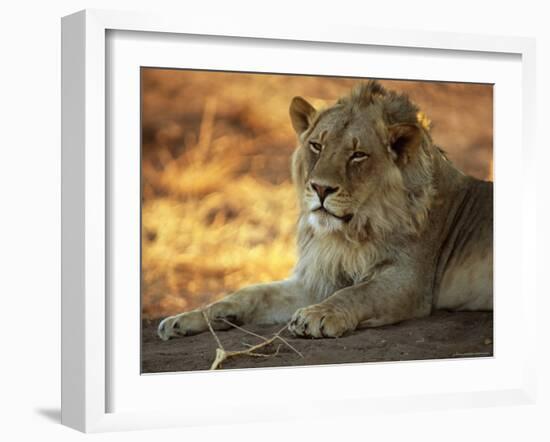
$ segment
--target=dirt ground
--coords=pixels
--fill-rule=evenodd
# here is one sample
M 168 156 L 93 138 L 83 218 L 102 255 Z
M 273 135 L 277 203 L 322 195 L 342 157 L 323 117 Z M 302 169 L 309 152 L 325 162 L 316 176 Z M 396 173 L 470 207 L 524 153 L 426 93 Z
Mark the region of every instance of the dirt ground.
M 282 333 L 283 337 L 302 354 L 303 358 L 283 344 L 275 356 L 276 347 L 266 348 L 261 352 L 275 354 L 269 357 L 257 358 L 242 356 L 225 361 L 223 369 L 315 365 L 324 364 L 415 360 L 493 356 L 493 312 L 463 312 L 457 313 L 437 312 L 427 318 L 407 321 L 396 325 L 360 330 L 342 338 L 317 340 L 292 338 L 287 331 Z M 143 320 L 142 329 L 142 373 L 150 373 L 203 370 L 208 369 L 213 361 L 217 345 L 213 336 L 208 333 L 162 342 L 155 333 L 159 320 Z M 235 329 L 217 332 L 222 344 L 226 350 L 243 350 L 248 345 L 260 343 L 260 339 Z M 270 337 L 279 330 L 281 326 L 247 326 L 246 329 L 266 337 Z

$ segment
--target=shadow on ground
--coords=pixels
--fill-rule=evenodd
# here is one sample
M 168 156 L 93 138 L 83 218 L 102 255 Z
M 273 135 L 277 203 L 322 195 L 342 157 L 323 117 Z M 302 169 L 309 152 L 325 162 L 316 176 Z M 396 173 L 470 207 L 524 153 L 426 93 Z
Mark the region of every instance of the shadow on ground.
M 437 312 L 428 318 L 406 321 L 396 325 L 360 330 L 342 338 L 314 340 L 293 338 L 286 331 L 281 335 L 303 354 L 303 358 L 286 346 L 281 346 L 277 355 L 264 358 L 255 358 L 243 356 L 226 361 L 222 367 L 226 369 L 349 363 L 474 357 L 485 357 L 493 355 L 493 312 L 463 312 L 457 313 Z M 151 373 L 198 370 L 208 369 L 213 361 L 217 345 L 212 335 L 208 333 L 163 342 L 156 335 L 156 328 L 159 321 L 144 320 L 142 326 L 142 373 Z M 247 334 L 238 329 L 217 333 L 226 350 L 243 350 L 246 346 L 260 343 L 261 339 Z M 246 326 L 247 329 L 268 338 L 279 330 L 281 326 Z M 272 348 L 269 353 L 275 353 L 276 348 Z
M 34 411 L 39 415 L 48 420 L 55 423 L 61 423 L 61 410 L 58 408 L 39 408 Z

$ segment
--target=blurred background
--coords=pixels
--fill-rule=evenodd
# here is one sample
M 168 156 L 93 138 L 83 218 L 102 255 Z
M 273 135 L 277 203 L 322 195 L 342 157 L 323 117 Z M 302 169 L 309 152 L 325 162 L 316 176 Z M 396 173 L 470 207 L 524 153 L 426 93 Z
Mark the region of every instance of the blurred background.
M 142 170 L 143 190 L 142 215 L 142 316 L 148 319 L 174 314 L 212 301 L 245 285 L 286 278 L 296 260 L 294 242 L 297 202 L 290 178 L 290 158 L 296 143 L 288 115 L 288 106 L 293 96 L 301 95 L 317 107 L 327 106 L 349 91 L 360 79 L 282 75 L 250 74 L 142 68 Z M 420 107 L 431 121 L 434 142 L 443 148 L 454 163 L 465 172 L 481 179 L 492 180 L 493 108 L 492 85 L 382 80 L 384 87 L 407 93 Z

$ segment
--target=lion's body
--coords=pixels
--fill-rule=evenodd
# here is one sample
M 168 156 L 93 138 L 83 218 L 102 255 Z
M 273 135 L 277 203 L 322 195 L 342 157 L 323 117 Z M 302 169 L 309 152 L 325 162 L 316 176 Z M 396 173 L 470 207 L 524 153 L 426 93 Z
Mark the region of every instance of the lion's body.
M 404 96 L 385 91 L 377 82 L 370 82 L 326 110 L 318 112 L 302 99 L 295 99 L 291 106 L 291 118 L 300 142 L 292 160 L 292 172 L 301 207 L 298 223 L 298 261 L 293 273 L 287 280 L 247 287 L 209 306 L 207 312 L 216 328 L 227 328 L 224 318 L 237 323 L 284 323 L 291 319 L 290 330 L 298 336 L 335 337 L 359 327 L 372 327 L 428 315 L 435 308 L 458 310 L 491 310 L 493 305 L 492 268 L 493 206 L 492 184 L 464 175 L 451 164 L 440 149 L 432 143 L 427 126 L 418 117 L 418 109 Z M 165 319 L 159 327 L 160 338 L 197 333 L 206 329 L 204 318 L 198 310 Z
M 441 233 L 435 238 L 440 247 L 436 255 L 437 261 L 433 269 L 434 273 L 433 304 L 436 308 L 468 310 L 492 310 L 493 306 L 493 192 L 492 183 L 468 179 L 462 187 L 449 194 L 448 203 L 443 205 L 438 214 L 434 210 L 433 223 L 440 225 Z

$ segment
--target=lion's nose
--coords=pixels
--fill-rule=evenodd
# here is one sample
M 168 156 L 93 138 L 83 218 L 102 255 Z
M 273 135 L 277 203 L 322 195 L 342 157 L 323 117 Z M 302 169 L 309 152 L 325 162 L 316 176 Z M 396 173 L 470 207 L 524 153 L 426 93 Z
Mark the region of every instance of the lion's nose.
M 316 192 L 320 199 L 321 203 L 323 203 L 325 198 L 329 195 L 336 192 L 338 189 L 338 187 L 333 187 L 321 185 L 317 184 L 318 183 L 311 182 L 311 186 L 315 192 Z

